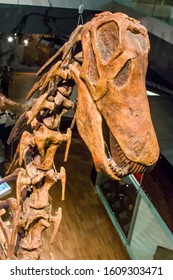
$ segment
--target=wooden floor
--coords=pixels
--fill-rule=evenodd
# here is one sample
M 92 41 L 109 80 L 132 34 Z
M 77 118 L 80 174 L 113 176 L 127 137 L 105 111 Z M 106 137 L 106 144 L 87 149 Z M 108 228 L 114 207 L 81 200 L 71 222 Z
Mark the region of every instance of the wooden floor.
M 99 198 L 94 188 L 94 186 L 90 178 L 91 176 L 92 162 L 90 154 L 88 150 L 80 138 L 77 134 L 73 134 L 73 138 L 71 146 L 68 160 L 66 164 L 67 179 L 66 196 L 65 201 L 60 201 L 60 186 L 54 186 L 49 194 L 53 197 L 53 211 L 57 210 L 57 207 L 61 206 L 63 210 L 63 216 L 57 236 L 55 244 L 50 247 L 48 242 L 51 230 L 51 229 L 44 233 L 45 243 L 48 252 L 52 251 L 56 259 L 112 259 L 117 259 L 121 260 L 126 259 L 130 259 L 119 237 L 108 216 L 106 211 Z M 58 161 L 61 161 L 64 152 L 60 150 L 56 158 L 56 166 L 58 166 Z
M 62 221 L 54 244 L 50 246 L 49 244 L 52 228 L 46 230 L 43 235 L 44 250 L 43 255 L 45 259 L 49 259 L 49 253 L 52 252 L 55 259 L 66 260 L 87 260 L 108 260 L 112 259 L 119 260 L 123 260 L 130 259 L 117 233 L 108 216 L 106 211 L 95 190 L 91 178 L 92 160 L 89 151 L 77 133 L 74 133 L 67 163 L 63 164 L 64 147 L 58 150 L 55 163 L 58 171 L 62 163 L 66 170 L 67 174 L 66 197 L 64 201 L 61 201 L 61 185 L 59 184 L 52 187 L 50 194 L 53 200 L 53 214 L 61 205 L 63 212 Z

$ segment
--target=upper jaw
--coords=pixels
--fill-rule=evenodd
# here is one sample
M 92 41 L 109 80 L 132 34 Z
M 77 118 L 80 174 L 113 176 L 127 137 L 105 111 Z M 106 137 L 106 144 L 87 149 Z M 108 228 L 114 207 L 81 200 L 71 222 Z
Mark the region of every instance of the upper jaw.
M 104 140 L 104 153 L 102 153 L 102 158 L 100 158 L 94 159 L 93 157 L 95 163 L 96 169 L 99 172 L 105 173 L 113 179 L 117 180 L 121 180 L 121 178 L 130 174 L 141 173 L 148 171 L 152 169 L 154 165 L 148 166 L 128 159 L 124 152 L 122 150 L 120 146 L 117 142 L 114 138 L 114 143 L 112 151 L 109 144 L 107 144 Z

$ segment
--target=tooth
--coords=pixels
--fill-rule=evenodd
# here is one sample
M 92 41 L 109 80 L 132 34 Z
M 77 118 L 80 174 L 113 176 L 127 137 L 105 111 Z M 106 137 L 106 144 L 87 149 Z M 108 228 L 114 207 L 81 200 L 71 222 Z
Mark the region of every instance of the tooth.
M 120 157 L 122 154 L 124 156 L 123 152 L 120 150 L 121 151 L 117 151 L 118 156 Z
M 129 172 L 132 172 L 133 166 L 133 162 L 129 162 Z
M 125 161 L 126 158 L 124 154 L 122 153 L 119 157 L 122 161 L 124 159 Z
M 111 164 L 110 168 L 113 170 L 114 170 L 114 168 Z
M 147 171 L 148 170 L 148 166 L 144 166 L 142 172 L 143 173 Z
M 128 158 L 127 160 L 126 158 L 123 162 L 122 160 L 122 164 L 126 166 L 127 166 L 127 165 L 129 162 Z
M 137 172 L 140 173 L 141 173 L 142 169 L 143 171 L 143 166 L 141 165 L 139 165 Z
M 121 148 L 120 147 L 118 143 L 115 145 L 115 146 L 117 150 Z
M 136 162 L 134 165 L 133 172 L 136 173 L 137 173 L 138 168 L 138 164 Z
M 148 167 L 147 172 L 150 172 L 152 170 L 153 166 L 149 166 L 151 167 Z

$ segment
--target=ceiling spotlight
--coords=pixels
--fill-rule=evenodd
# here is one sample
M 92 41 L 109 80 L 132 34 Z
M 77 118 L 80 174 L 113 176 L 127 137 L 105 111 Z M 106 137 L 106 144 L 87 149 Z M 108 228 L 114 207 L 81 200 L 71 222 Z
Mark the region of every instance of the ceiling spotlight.
M 13 41 L 13 37 L 11 36 L 9 36 L 7 40 L 8 40 L 9 43 L 12 43 Z
M 29 40 L 28 39 L 24 39 L 24 45 L 27 46 L 29 42 Z

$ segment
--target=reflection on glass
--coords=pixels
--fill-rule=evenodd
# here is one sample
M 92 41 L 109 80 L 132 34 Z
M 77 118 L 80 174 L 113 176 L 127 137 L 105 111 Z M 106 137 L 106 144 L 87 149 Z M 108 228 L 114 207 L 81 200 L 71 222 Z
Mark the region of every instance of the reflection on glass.
M 121 0 L 123 1 L 118 0 L 115 2 L 118 2 L 139 12 L 142 14 L 154 17 L 171 25 L 173 25 L 173 1 L 171 0 Z
M 112 180 L 110 179 L 100 185 L 100 188 L 112 211 L 112 212 L 116 218 L 122 229 L 127 238 L 132 218 L 135 204 L 137 195 L 136 189 L 130 180 L 129 183 L 125 182 L 124 180 L 118 181 Z

